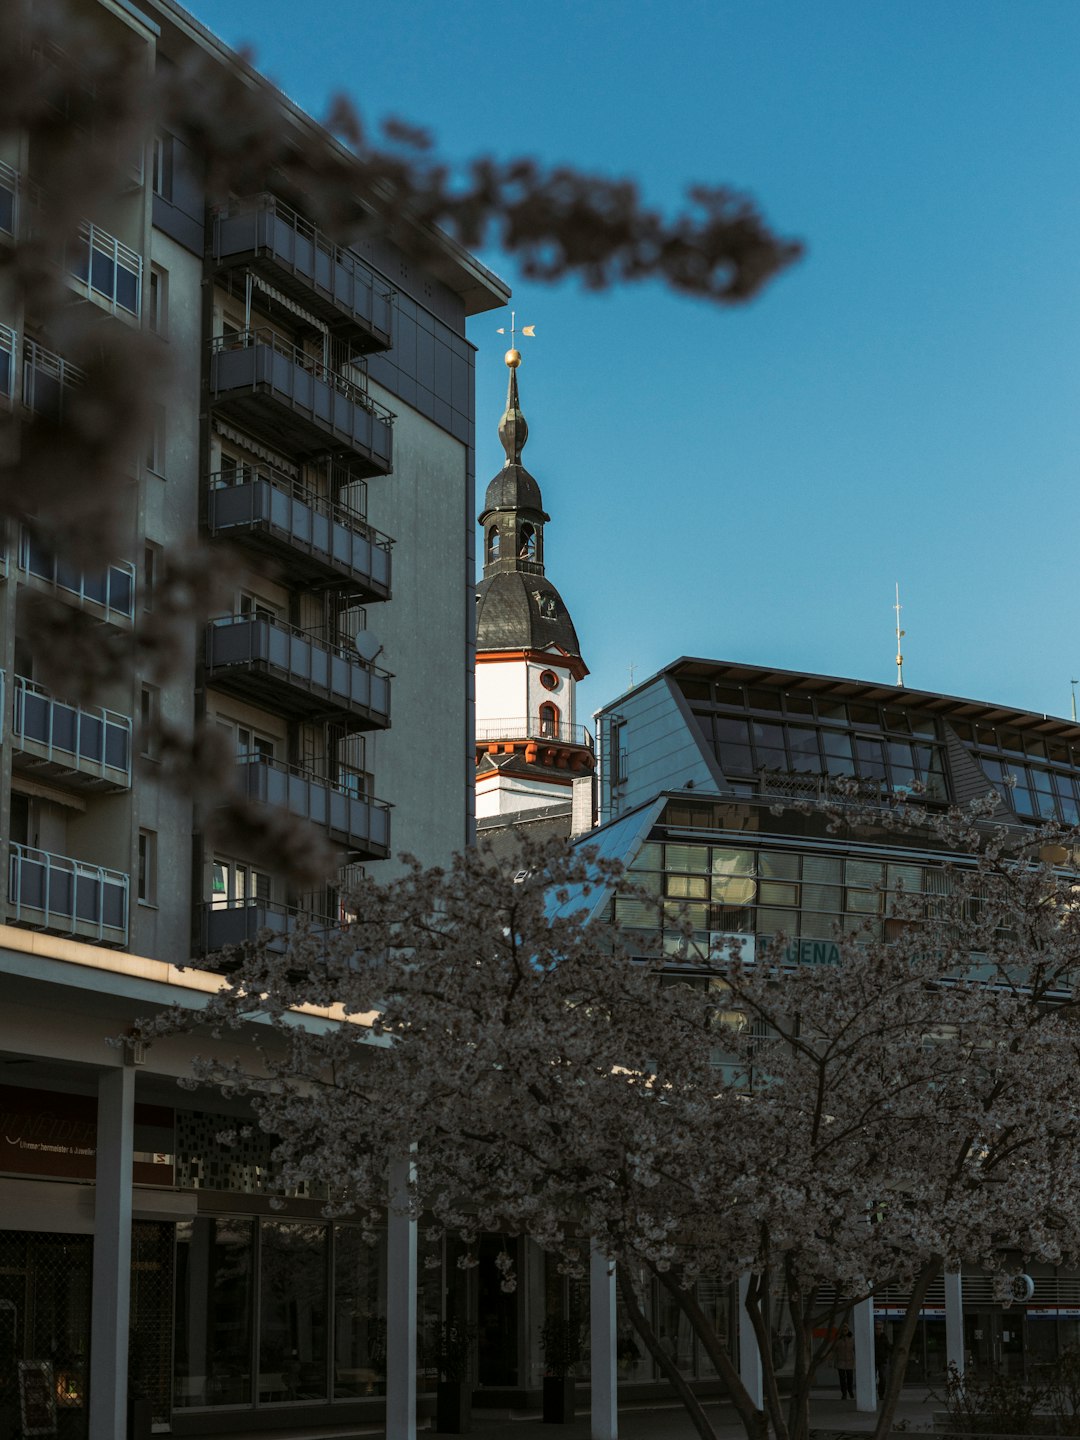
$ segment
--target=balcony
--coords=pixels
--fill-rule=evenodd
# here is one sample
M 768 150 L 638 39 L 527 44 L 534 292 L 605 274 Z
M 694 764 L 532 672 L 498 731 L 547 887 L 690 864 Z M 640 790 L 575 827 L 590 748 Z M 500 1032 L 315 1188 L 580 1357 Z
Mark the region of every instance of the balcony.
M 78 293 L 110 313 L 137 322 L 141 313 L 142 257 L 109 233 L 85 221 L 80 227 L 78 239 L 69 249 L 66 269 Z
M 11 842 L 9 861 L 9 917 L 12 923 L 108 945 L 125 946 L 127 942 L 129 878 L 127 874 Z
M 289 813 L 324 830 L 332 841 L 346 846 L 360 859 L 384 858 L 390 854 L 390 817 L 388 803 L 367 797 L 364 791 L 364 777 L 353 774 L 343 777 L 346 783 L 338 783 L 324 778 L 311 771 L 252 754 L 238 761 L 239 790 L 249 799 L 261 804 L 287 809 Z
M 0 162 L 0 234 L 7 236 L 11 239 L 15 239 L 18 233 L 21 185 L 19 172 L 4 162 Z
M 362 475 L 389 474 L 392 468 L 392 413 L 371 399 L 363 387 L 269 329 L 255 329 L 213 340 L 211 353 L 210 386 L 212 405 L 280 449 L 302 455 L 322 453 L 335 448 L 348 447 L 355 470 Z
M 556 722 L 518 717 L 507 719 L 499 718 L 477 722 L 477 743 L 499 740 L 519 740 L 556 741 L 561 744 L 580 746 L 593 750 L 594 744 L 592 733 L 585 727 L 567 725 L 560 720 Z
M 13 329 L 0 323 L 0 402 L 8 406 L 13 398 L 13 387 L 17 336 Z
M 328 644 L 306 632 L 264 615 L 242 615 L 211 622 L 206 631 L 206 674 L 210 684 L 294 719 L 342 721 L 353 729 L 386 728 L 390 722 L 390 674 L 367 663 L 349 649 Z
M 103 708 L 85 709 L 55 701 L 47 692 L 24 677 L 15 676 L 13 716 L 13 764 L 17 769 L 60 779 L 79 788 L 116 792 L 131 788 L 132 723 L 130 718 Z
M 392 290 L 349 251 L 332 243 L 309 222 L 272 195 L 264 195 L 223 209 L 213 218 L 213 257 L 220 268 L 247 266 L 335 330 L 349 335 L 363 352 L 385 350 L 392 345 Z
M 316 917 L 298 908 L 255 899 L 205 903 L 199 909 L 199 942 L 203 955 L 248 942 L 254 942 L 261 932 L 270 931 L 269 948 L 277 952 L 283 951 L 302 918 L 321 928 L 329 928 L 335 923 L 326 917 Z
M 133 622 L 135 602 L 135 570 L 131 562 L 116 562 L 101 571 L 81 571 L 43 547 L 25 529 L 20 532 L 18 566 L 30 580 L 40 582 L 39 588 L 47 588 L 112 624 L 126 626 Z
M 484 754 L 504 754 L 521 753 L 527 762 L 591 773 L 595 766 L 593 735 L 585 727 L 566 724 L 559 718 L 510 717 L 478 721 L 476 733 L 476 756 L 478 764 Z
M 276 556 L 294 574 L 314 586 L 346 583 L 367 602 L 390 598 L 392 541 L 365 523 L 358 514 L 316 495 L 268 466 L 246 466 L 237 470 L 214 473 L 209 478 L 207 523 L 210 533 Z
M 30 413 L 55 422 L 62 421 L 66 402 L 72 391 L 84 381 L 83 370 L 27 338 L 24 345 L 23 380 L 23 405 Z

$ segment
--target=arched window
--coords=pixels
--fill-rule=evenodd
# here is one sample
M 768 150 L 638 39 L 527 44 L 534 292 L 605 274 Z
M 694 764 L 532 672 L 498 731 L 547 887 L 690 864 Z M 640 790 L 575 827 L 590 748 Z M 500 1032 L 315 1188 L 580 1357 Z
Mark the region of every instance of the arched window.
M 518 558 L 534 560 L 536 555 L 536 533 L 533 525 L 526 522 L 521 525 L 519 532 L 519 541 Z
M 500 537 L 498 529 L 495 525 L 488 530 L 487 543 L 487 560 L 489 563 L 498 559 L 500 552 Z
M 552 702 L 545 702 L 540 706 L 539 715 L 541 736 L 545 738 L 557 738 L 559 734 L 559 710 Z

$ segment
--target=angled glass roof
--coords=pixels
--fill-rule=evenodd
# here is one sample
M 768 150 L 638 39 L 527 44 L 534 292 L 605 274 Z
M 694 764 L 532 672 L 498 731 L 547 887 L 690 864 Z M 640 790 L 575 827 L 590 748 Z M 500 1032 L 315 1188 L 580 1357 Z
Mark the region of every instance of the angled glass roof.
M 576 847 L 594 847 L 600 859 L 621 861 L 626 868 L 632 863 L 662 812 L 667 801 L 667 795 L 661 795 L 623 817 L 593 831 L 585 833 L 575 843 Z M 561 902 L 553 896 L 549 903 L 548 911 L 550 919 L 563 918 L 580 913 L 586 922 L 593 920 L 606 904 L 615 888 L 613 884 L 597 884 L 587 895 L 582 885 L 571 886 Z

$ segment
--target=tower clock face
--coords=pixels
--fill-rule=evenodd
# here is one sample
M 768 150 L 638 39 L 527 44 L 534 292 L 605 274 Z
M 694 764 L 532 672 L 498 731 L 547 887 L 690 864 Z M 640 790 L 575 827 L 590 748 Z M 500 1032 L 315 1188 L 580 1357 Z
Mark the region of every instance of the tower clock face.
M 544 688 L 550 691 L 557 689 L 559 683 L 558 676 L 551 670 L 548 669 L 541 672 L 539 677 L 540 683 Z

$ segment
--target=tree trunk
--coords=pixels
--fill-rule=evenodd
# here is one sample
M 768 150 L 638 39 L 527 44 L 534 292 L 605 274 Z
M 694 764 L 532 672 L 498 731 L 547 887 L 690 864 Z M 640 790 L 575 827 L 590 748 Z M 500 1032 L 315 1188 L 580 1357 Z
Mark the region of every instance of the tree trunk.
M 617 1267 L 618 1286 L 632 1323 L 661 1371 L 669 1381 L 683 1403 L 696 1430 L 703 1440 L 719 1440 L 690 1386 L 669 1357 L 663 1350 L 656 1335 L 638 1303 L 631 1276 L 624 1263 L 618 1262 Z
M 781 1440 L 789 1440 L 786 1419 L 779 1392 L 773 1359 L 771 1337 L 762 1302 L 769 1292 L 769 1273 L 767 1269 L 752 1276 L 745 1298 L 745 1308 L 755 1331 L 762 1368 L 764 1403 L 777 1437 Z
M 743 1383 L 738 1370 L 716 1334 L 715 1328 L 702 1310 L 693 1289 L 680 1287 L 674 1276 L 669 1272 L 657 1275 L 660 1282 L 676 1300 L 703 1346 L 710 1360 L 727 1387 L 731 1399 L 750 1440 L 768 1440 L 768 1419 L 764 1411 L 757 1409 Z
M 940 1271 L 943 1263 L 941 1259 L 935 1259 L 926 1263 L 919 1272 L 914 1282 L 898 1340 L 892 1350 L 889 1375 L 884 1397 L 878 1397 L 881 1407 L 876 1428 L 873 1433 L 873 1440 L 882 1440 L 889 1435 L 906 1369 L 910 1349 L 922 1305 L 931 1283 Z

